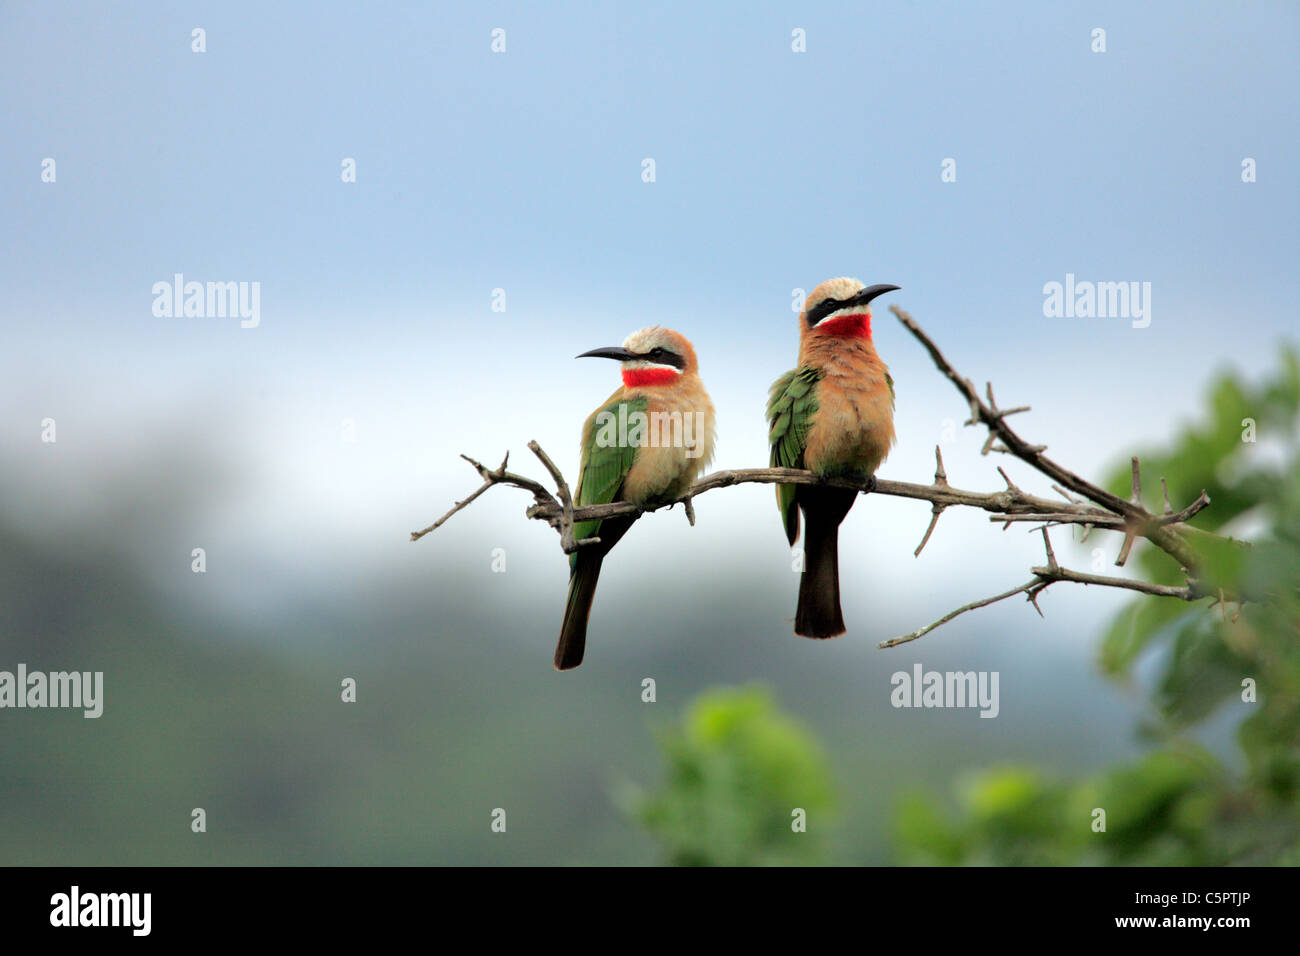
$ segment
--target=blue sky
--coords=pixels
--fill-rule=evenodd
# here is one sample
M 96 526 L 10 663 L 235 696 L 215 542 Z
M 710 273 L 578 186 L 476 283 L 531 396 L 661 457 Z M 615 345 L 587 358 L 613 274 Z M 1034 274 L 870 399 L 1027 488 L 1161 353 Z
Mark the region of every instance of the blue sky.
M 514 502 L 481 505 L 418 554 L 403 539 L 475 482 L 457 453 L 493 458 L 536 437 L 571 471 L 580 420 L 616 384 L 609 366 L 570 359 L 647 324 L 666 323 L 694 339 L 720 418 L 719 466 L 761 465 L 766 455 L 762 408 L 768 383 L 794 363 L 792 291 L 841 273 L 904 287 L 896 296 L 972 378 L 994 380 L 1005 403 L 1035 406 L 1018 424 L 1065 462 L 1092 475 L 1138 441 L 1158 438 L 1191 413 L 1212 372 L 1227 363 L 1256 374 L 1272 365 L 1273 344 L 1296 329 L 1300 14 L 1294 4 L 318 4 L 314 6 L 12 3 L 0 8 L 0 267 L 5 461 L 32 521 L 71 521 L 131 475 L 132 464 L 178 434 L 222 466 L 205 499 L 184 517 L 158 515 L 159 533 L 179 549 L 199 537 L 240 555 L 247 600 L 269 600 L 284 580 L 328 579 L 343 566 L 427 574 L 427 564 L 493 534 L 538 562 L 538 588 L 562 588 L 563 562 L 540 528 L 523 529 Z M 881 587 L 918 591 L 908 627 L 941 612 L 932 575 L 970 574 L 962 599 L 1017 584 L 1038 554 L 1032 542 L 995 536 L 980 516 L 944 520 L 921 576 L 909 557 L 927 517 L 920 504 L 874 505 L 854 513 L 862 560 L 882 555 Z M 962 417 L 960 402 L 880 303 L 876 340 L 899 383 L 899 447 L 881 474 L 924 481 L 945 419 Z M 686 539 L 676 517 L 639 531 L 626 561 L 638 567 L 668 541 L 731 550 L 771 545 L 775 563 L 786 561 L 775 519 L 737 527 L 770 493 L 725 492 L 708 506 L 717 537 Z M 1042 286 L 1066 277 L 1152 283 L 1152 325 L 1135 330 L 1123 319 L 1044 319 Z M 261 282 L 261 323 L 153 316 L 151 286 L 179 272 L 194 280 Z M 948 450 L 953 483 L 980 490 L 1000 483 L 971 430 Z M 35 439 L 46 415 L 60 422 L 57 458 Z M 304 559 L 294 537 L 310 524 L 317 545 Z M 357 442 L 340 444 L 341 419 L 357 422 Z M 1242 158 L 1257 160 L 1258 182 L 1241 182 Z M 357 160 L 357 183 L 340 181 L 343 158 Z M 957 182 L 940 182 L 943 159 L 957 160 Z M 206 53 L 191 52 L 192 28 L 206 30 Z M 40 181 L 44 158 L 56 159 L 57 182 Z M 1107 52 L 1090 51 L 1095 27 L 1106 29 Z M 494 288 L 506 289 L 507 312 L 490 310 Z M 791 52 L 793 29 L 806 30 L 806 53 Z M 496 27 L 507 31 L 504 55 L 489 48 Z M 656 182 L 640 178 L 645 157 L 656 160 Z

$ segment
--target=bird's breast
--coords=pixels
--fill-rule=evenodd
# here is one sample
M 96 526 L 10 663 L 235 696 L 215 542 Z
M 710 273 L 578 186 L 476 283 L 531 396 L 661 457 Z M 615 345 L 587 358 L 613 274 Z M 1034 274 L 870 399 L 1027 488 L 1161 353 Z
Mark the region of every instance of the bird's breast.
M 887 456 L 895 438 L 892 397 L 881 366 L 870 374 L 844 375 L 829 371 L 818 385 L 818 407 L 811 424 L 805 451 L 805 461 L 809 468 L 822 474 L 845 473 L 873 474 Z
M 649 395 L 643 434 L 634 437 L 638 443 L 636 457 L 624 483 L 623 498 L 641 504 L 680 497 L 702 473 L 712 458 L 715 440 L 714 410 L 706 392 L 701 388 L 677 389 L 671 393 Z

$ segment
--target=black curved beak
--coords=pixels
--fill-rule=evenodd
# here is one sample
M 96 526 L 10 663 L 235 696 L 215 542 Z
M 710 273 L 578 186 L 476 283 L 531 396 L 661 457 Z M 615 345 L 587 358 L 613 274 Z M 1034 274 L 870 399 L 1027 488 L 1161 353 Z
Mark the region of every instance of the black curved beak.
M 595 349 L 580 354 L 574 358 L 589 357 L 599 357 L 612 359 L 620 361 L 628 361 L 634 359 L 635 355 L 626 349 L 619 347 L 608 347 Z
M 901 287 L 890 284 L 878 284 L 867 287 L 857 294 L 850 300 L 853 304 L 860 305 L 867 305 L 875 298 L 887 292 L 899 290 Z

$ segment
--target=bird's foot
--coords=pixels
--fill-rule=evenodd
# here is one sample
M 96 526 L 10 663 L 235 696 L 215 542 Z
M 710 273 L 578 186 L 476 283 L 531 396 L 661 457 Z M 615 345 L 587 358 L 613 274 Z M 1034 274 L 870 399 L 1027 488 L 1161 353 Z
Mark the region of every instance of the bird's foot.
M 862 494 L 868 494 L 874 492 L 877 487 L 877 477 L 873 474 L 869 476 L 866 486 L 863 490 Z

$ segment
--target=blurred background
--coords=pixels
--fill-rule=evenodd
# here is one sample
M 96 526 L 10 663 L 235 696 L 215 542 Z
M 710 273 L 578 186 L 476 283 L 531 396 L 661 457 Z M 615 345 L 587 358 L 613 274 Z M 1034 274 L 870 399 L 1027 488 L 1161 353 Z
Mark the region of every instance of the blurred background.
M 59 710 L 0 710 L 0 864 L 525 864 L 1295 861 L 1297 834 L 1297 418 L 1296 330 L 1300 15 L 1292 4 L 859 5 L 321 4 L 315 6 L 11 3 L 0 6 L 0 563 L 0 669 L 104 671 L 104 716 Z M 924 502 L 864 497 L 840 534 L 846 637 L 821 643 L 791 636 L 796 583 L 770 487 L 742 486 L 701 496 L 693 529 L 677 509 L 642 519 L 605 564 L 582 668 L 551 670 L 568 572 L 553 531 L 523 517 L 528 495 L 496 488 L 426 539 L 407 540 L 480 483 L 459 453 L 543 476 L 524 445 L 533 438 L 574 478 L 581 421 L 618 384 L 613 366 L 570 358 L 660 322 L 691 337 L 719 415 L 718 469 L 766 464 L 766 386 L 795 363 L 797 303 L 820 281 L 841 274 L 903 287 L 876 307 L 876 343 L 897 384 L 899 444 L 880 476 L 927 483 L 941 443 L 951 483 L 974 491 L 1001 488 L 998 463 L 1026 490 L 1048 495 L 1047 482 L 1017 462 L 984 458 L 961 399 L 885 306 L 906 308 L 966 376 L 994 383 L 1001 404 L 1034 406 L 1013 424 L 1073 470 L 1126 492 L 1128 455 L 1141 454 L 1152 508 L 1165 474 L 1177 508 L 1207 487 L 1215 503 L 1192 524 L 1259 543 L 1251 558 L 1215 557 L 1219 577 L 1281 596 L 1262 610 L 1214 609 L 1057 584 L 1041 598 L 1044 620 L 1019 599 L 986 608 L 889 652 L 874 645 L 1021 582 L 1043 557 L 1040 537 L 950 509 L 919 559 L 912 556 L 930 515 Z M 923 668 L 1000 673 L 1000 712 L 894 709 L 890 675 Z M 1044 317 L 1044 284 L 1078 280 L 1151 282 L 1151 320 Z M 155 316 L 154 283 L 185 280 L 260 283 L 260 319 Z M 1100 546 L 1107 570 L 1178 582 L 1178 568 L 1140 548 L 1125 572 L 1112 569 L 1118 537 L 1054 535 L 1061 562 L 1088 571 Z M 809 810 L 808 834 L 790 837 L 790 805 Z M 1090 831 L 1095 806 L 1110 807 L 1109 837 Z M 1242 678 L 1258 680 L 1258 701 L 1240 700 Z

